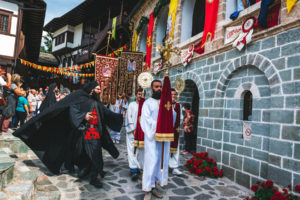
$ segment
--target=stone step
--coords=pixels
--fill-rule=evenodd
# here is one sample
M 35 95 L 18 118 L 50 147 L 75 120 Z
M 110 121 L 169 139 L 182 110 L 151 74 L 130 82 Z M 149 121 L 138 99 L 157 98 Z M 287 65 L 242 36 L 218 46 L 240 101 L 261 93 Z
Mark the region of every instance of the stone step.
M 0 190 L 2 191 L 5 186 L 9 184 L 9 183 L 12 179 L 13 178 L 14 170 L 15 159 L 10 156 L 6 151 L 8 151 L 8 149 L 0 148 Z
M 12 134 L 12 130 L 10 128 L 8 132 L 3 132 L 1 136 L 0 134 L 0 148 L 6 147 L 11 149 L 14 153 L 19 154 L 23 154 L 27 153 L 29 148 L 28 147 L 27 145 L 22 142 L 19 138 L 13 136 Z

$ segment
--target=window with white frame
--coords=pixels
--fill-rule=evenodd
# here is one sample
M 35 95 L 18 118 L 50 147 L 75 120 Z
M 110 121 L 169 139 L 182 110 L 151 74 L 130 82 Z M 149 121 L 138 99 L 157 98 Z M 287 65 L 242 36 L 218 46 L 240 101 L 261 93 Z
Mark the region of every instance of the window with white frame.
M 0 33 L 4 34 L 8 34 L 10 33 L 11 21 L 11 14 L 7 13 L 3 11 L 0 11 Z
M 184 0 L 182 7 L 182 12 L 181 33 L 181 42 L 183 42 L 191 37 L 203 32 L 204 28 L 205 14 L 205 0 Z
M 226 0 L 226 17 L 230 17 L 230 15 L 237 11 L 241 11 L 251 6 L 260 1 L 262 0 Z

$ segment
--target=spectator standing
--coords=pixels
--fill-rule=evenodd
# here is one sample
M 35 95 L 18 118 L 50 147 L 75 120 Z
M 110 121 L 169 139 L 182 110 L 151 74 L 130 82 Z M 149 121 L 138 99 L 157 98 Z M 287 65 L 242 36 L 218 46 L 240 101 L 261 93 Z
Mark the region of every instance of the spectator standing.
M 35 98 L 36 92 L 36 90 L 34 89 L 30 89 L 27 97 L 27 100 L 29 104 L 29 114 L 27 120 L 28 120 L 34 116 L 34 112 L 36 111 L 37 103 L 36 96 Z
M 192 149 L 192 138 L 193 138 L 194 116 L 191 110 L 190 109 L 190 104 L 188 103 L 184 103 L 186 104 L 183 104 L 184 109 L 186 114 L 185 113 L 184 127 L 184 131 L 185 147 L 183 151 L 185 153 L 190 153 Z
M 22 96 L 18 97 L 18 100 L 16 110 L 16 116 L 15 127 L 17 127 L 19 122 L 20 122 L 20 126 L 22 126 L 24 124 L 26 117 L 30 115 L 29 110 L 29 104 L 26 98 L 26 93 L 24 90 L 22 93 Z
M 4 86 L 6 89 L 10 89 L 11 85 L 11 75 L 10 73 L 6 73 L 4 69 L 3 70 L 1 66 L 0 67 L 0 105 L 3 106 L 6 104 L 6 101 L 4 97 Z M 6 78 L 6 82 L 5 80 Z M 1 110 L 2 112 L 2 109 Z

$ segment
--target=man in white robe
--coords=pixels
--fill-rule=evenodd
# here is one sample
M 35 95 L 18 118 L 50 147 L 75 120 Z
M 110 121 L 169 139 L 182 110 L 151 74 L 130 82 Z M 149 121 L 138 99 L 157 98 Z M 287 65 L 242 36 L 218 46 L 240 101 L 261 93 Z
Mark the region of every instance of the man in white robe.
M 156 181 L 162 186 L 167 185 L 168 179 L 168 169 L 170 146 L 170 142 L 164 142 L 164 153 L 163 172 L 161 172 L 161 161 L 162 147 L 162 143 L 155 140 L 156 127 L 157 123 L 162 85 L 161 81 L 157 80 L 153 80 L 151 84 L 152 97 L 146 100 L 143 105 L 141 119 L 141 127 L 144 133 L 144 169 L 143 174 L 142 189 L 146 192 L 144 200 L 151 200 L 151 193 L 158 198 L 163 198 L 162 193 L 157 189 L 155 185 Z M 173 110 L 173 119 L 176 119 L 176 114 Z
M 125 120 L 126 132 L 127 132 L 126 136 L 126 140 L 128 157 L 129 166 L 130 170 L 130 174 L 133 181 L 134 181 L 138 180 L 139 170 L 142 169 L 143 163 L 143 159 L 144 153 L 143 148 L 137 148 L 136 151 L 136 155 L 134 155 L 134 148 L 135 150 L 134 143 L 134 133 L 136 129 L 137 118 L 138 114 L 139 102 L 142 96 L 143 90 L 144 89 L 138 89 L 136 95 L 136 101 L 130 103 L 127 111 Z
M 180 145 L 180 136 L 178 139 L 178 143 L 177 152 L 174 154 L 170 153 L 169 163 L 169 167 L 172 171 L 172 174 L 175 175 L 180 175 L 183 173 L 178 169 L 180 165 L 179 155 L 180 155 L 179 143 Z M 172 103 L 173 111 L 175 108 L 177 96 L 177 93 L 175 89 L 172 88 L 171 95 L 172 99 Z M 181 109 L 180 112 L 180 126 L 183 122 L 183 117 Z

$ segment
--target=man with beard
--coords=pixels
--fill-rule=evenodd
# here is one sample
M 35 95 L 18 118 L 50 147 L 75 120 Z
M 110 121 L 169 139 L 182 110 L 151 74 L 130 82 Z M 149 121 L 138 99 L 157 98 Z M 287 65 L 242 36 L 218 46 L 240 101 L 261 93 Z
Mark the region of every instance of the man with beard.
M 68 169 L 72 168 L 73 163 L 77 164 L 81 169 L 90 166 L 91 168 L 91 184 L 98 188 L 103 186 L 96 176 L 103 171 L 102 146 L 105 149 L 115 158 L 119 157 L 119 152 L 113 144 L 108 132 L 106 126 L 114 130 L 118 131 L 122 128 L 123 119 L 122 115 L 113 113 L 106 108 L 98 99 L 100 91 L 99 84 L 95 81 L 86 85 L 83 89 L 77 90 L 29 121 L 22 127 L 12 134 L 22 139 L 36 154 L 52 173 L 58 174 L 63 163 L 65 163 Z
M 161 172 L 161 165 L 162 147 L 162 143 L 155 140 L 156 131 L 160 100 L 161 96 L 162 88 L 162 83 L 158 80 L 153 80 L 151 86 L 152 98 L 147 99 L 143 105 L 141 117 L 141 127 L 144 133 L 144 165 L 142 189 L 146 192 L 144 199 L 149 200 L 151 199 L 151 193 L 158 198 L 163 198 L 162 194 L 156 187 L 155 183 L 158 182 L 162 186 L 166 185 L 168 180 L 168 166 L 169 158 L 170 142 L 164 142 L 164 155 L 163 166 L 164 170 Z M 176 118 L 175 114 L 173 111 L 173 118 Z

